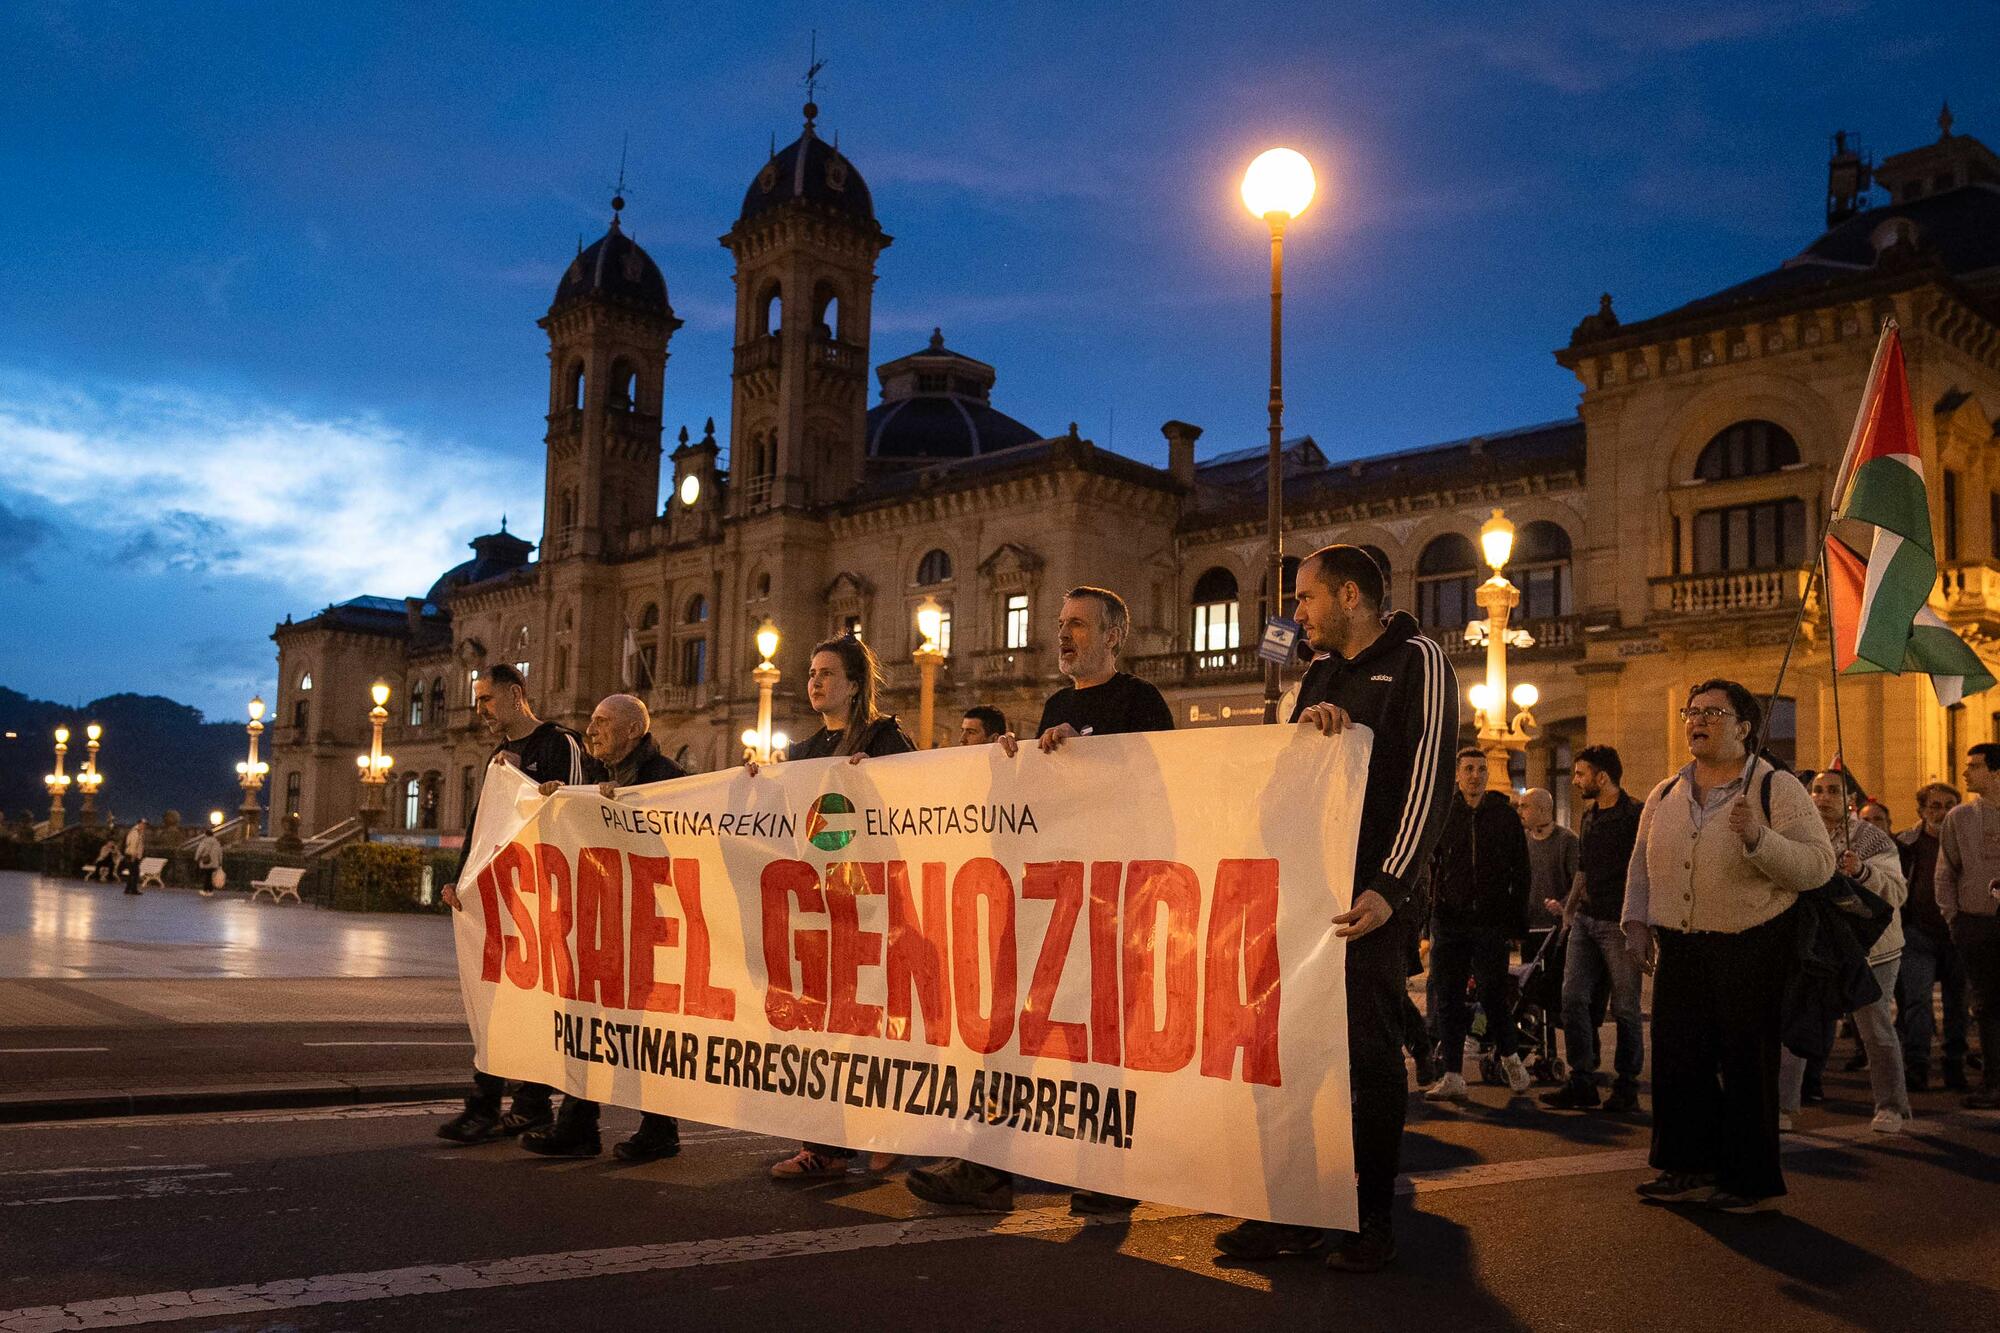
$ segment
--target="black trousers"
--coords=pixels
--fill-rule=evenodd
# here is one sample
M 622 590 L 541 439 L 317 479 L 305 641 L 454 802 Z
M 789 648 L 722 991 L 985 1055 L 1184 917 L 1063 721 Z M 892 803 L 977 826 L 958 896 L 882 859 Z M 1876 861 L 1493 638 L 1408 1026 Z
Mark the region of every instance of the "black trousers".
M 1754 928 L 1737 934 L 1657 930 L 1659 953 L 1653 996 L 1652 1033 L 1654 1121 L 1650 1161 L 1654 1169 L 1677 1174 L 1714 1174 L 1721 1190 L 1755 1199 L 1786 1193 L 1780 1161 L 1778 1079 L 1783 986 L 1791 967 L 1792 926 L 1787 914 Z
M 482 1111 L 497 1116 L 500 1112 L 506 1079 L 479 1071 L 474 1071 L 474 1096 L 468 1100 L 468 1108 Z M 523 1105 L 549 1107 L 554 1095 L 554 1088 L 538 1083 L 521 1082 L 515 1094 L 514 1103 L 517 1108 Z
M 1347 944 L 1345 985 L 1348 1016 L 1349 1073 L 1352 1098 L 1353 1149 L 1358 1181 L 1358 1211 L 1363 1220 L 1388 1217 L 1393 1203 L 1407 1103 L 1408 1087 L 1404 1056 L 1407 961 L 1412 925 L 1400 911 L 1384 926 Z
M 1983 1089 L 1988 1092 L 2000 1091 L 2000 917 L 1970 915 L 1961 911 L 1951 922 L 1952 940 L 1959 950 L 1973 994 L 1984 1064 L 1982 1076 Z
M 1463 1065 L 1463 1046 L 1472 1024 L 1471 1007 L 1466 998 L 1468 980 L 1476 985 L 1479 1003 L 1486 1016 L 1487 1033 L 1500 1057 L 1517 1053 L 1518 1041 L 1510 1001 L 1510 941 L 1502 928 L 1495 926 L 1465 926 L 1434 920 L 1430 963 L 1442 1014 L 1438 1025 L 1445 1073 L 1460 1073 Z
M 127 857 L 121 870 L 125 883 L 125 892 L 132 894 L 139 894 L 140 864 L 141 858 L 135 857 Z

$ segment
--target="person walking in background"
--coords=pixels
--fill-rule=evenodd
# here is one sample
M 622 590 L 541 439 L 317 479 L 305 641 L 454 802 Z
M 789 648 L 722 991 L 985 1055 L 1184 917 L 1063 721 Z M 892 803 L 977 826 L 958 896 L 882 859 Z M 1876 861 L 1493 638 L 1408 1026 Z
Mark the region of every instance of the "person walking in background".
M 138 888 L 141 862 L 145 856 L 148 821 L 142 817 L 128 830 L 123 847 L 124 857 L 122 868 L 126 886 L 124 891 L 127 895 L 140 896 L 142 891 Z
M 1778 1125 L 1781 1002 L 1794 939 L 1785 915 L 1800 893 L 1823 887 L 1836 868 L 1832 843 L 1810 797 L 1792 774 L 1746 752 L 1763 714 L 1751 691 L 1735 681 L 1709 679 L 1692 687 L 1680 715 L 1691 761 L 1655 787 L 1643 806 L 1628 877 L 1622 922 L 1634 963 L 1655 974 L 1652 1033 L 1654 1118 L 1650 1163 L 1660 1174 L 1637 1188 L 1644 1201 L 1704 1204 L 1722 1212 L 1767 1210 L 1785 1193 Z
M 1934 988 L 1942 989 L 1942 1081 L 1946 1090 L 1967 1092 L 1965 1069 L 1968 1020 L 1964 969 L 1937 900 L 1935 876 L 1944 819 L 1960 802 L 1960 792 L 1945 783 L 1931 783 L 1920 789 L 1915 797 L 1921 822 L 1897 837 L 1908 894 L 1902 909 L 1904 953 L 1897 981 L 1897 1026 L 1903 1049 L 1906 1086 L 1911 1091 L 1923 1091 L 1928 1085 L 1931 1048 L 1938 1029 L 1931 996 Z
M 1518 1039 L 1509 998 L 1509 943 L 1525 933 L 1531 877 L 1528 840 L 1522 822 L 1504 793 L 1488 790 L 1488 759 L 1476 746 L 1458 751 L 1455 774 L 1456 796 L 1449 802 L 1432 860 L 1432 944 L 1430 960 L 1434 992 L 1440 1000 L 1440 1078 L 1423 1093 L 1427 1100 L 1463 1100 L 1469 1094 L 1462 1073 L 1464 1043 L 1473 1023 L 1466 985 L 1472 980 L 1508 1089 L 1517 1095 L 1527 1092 L 1532 1080 L 1518 1053 Z
M 225 886 L 226 879 L 223 867 L 223 849 L 221 843 L 212 830 L 204 828 L 193 844 L 192 849 L 200 895 L 206 898 Z
M 1900 1047 L 1890 1011 L 1905 940 L 1899 914 L 1892 914 L 1886 927 L 1869 951 L 1867 960 L 1881 993 L 1878 999 L 1852 1014 L 1867 1061 L 1875 1109 L 1871 1128 L 1880 1133 L 1899 1133 L 1911 1116 Z M 1829 768 L 1814 775 L 1809 793 L 1839 854 L 1839 872 L 1880 898 L 1892 908 L 1900 908 L 1908 895 L 1897 847 L 1889 835 L 1852 814 L 1852 800 L 1859 790 L 1846 770 Z M 1807 1061 L 1786 1048 L 1781 1055 L 1780 1129 L 1789 1129 L 1798 1110 Z
M 1604 1110 L 1622 1113 L 1638 1109 L 1638 1081 L 1644 1065 L 1644 1037 L 1641 1010 L 1642 973 L 1626 947 L 1620 922 L 1625 903 L 1627 874 L 1638 835 L 1641 806 L 1622 789 L 1622 761 L 1614 748 L 1595 744 L 1578 753 L 1572 768 L 1572 788 L 1584 804 L 1579 852 L 1579 873 L 1563 908 L 1570 927 L 1563 983 L 1563 1013 L 1570 1082 L 1542 1100 L 1557 1109 L 1591 1110 L 1600 1105 L 1595 1076 L 1599 1063 L 1598 1023 L 1593 1012 L 1593 996 L 1599 986 L 1608 984 L 1610 1010 L 1616 1026 L 1615 1081 Z
M 1960 956 L 1975 999 L 1983 1063 L 1981 1086 L 1963 1099 L 1967 1109 L 2000 1110 L 2000 918 L 1996 918 L 1995 886 L 2000 883 L 2000 743 L 1982 743 L 1969 748 L 1965 770 L 1965 782 L 1975 798 L 1951 810 L 1943 822 L 1934 880 L 1936 900 Z
M 1569 897 L 1579 870 L 1579 836 L 1556 822 L 1553 796 L 1547 789 L 1531 788 L 1521 796 L 1518 808 L 1527 837 L 1531 884 L 1527 927 L 1531 935 L 1556 929 L 1564 921 L 1564 904 Z

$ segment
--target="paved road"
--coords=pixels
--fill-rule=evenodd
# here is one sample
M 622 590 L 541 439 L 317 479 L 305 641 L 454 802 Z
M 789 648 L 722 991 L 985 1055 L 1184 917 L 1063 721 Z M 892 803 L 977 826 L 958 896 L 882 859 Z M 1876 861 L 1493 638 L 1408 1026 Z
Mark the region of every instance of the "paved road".
M 1341 1277 L 1299 1259 L 1263 1269 L 1218 1265 L 1210 1244 L 1221 1220 L 1148 1207 L 1129 1224 L 1078 1225 L 1053 1190 L 1024 1191 L 1012 1216 L 954 1214 L 918 1203 L 893 1181 L 863 1175 L 806 1188 L 773 1185 L 761 1171 L 786 1145 L 732 1131 L 692 1128 L 682 1157 L 641 1167 L 535 1159 L 506 1144 L 454 1150 L 431 1137 L 447 1106 L 190 1116 L 0 1129 L 1 1333 L 156 1324 L 188 1329 L 725 1328 L 1510 1328 L 1960 1330 L 1994 1326 L 2000 1206 L 2000 1117 L 1937 1113 L 1904 1138 L 1875 1137 L 1854 1114 L 1819 1115 L 1786 1160 L 1794 1191 L 1784 1215 L 1730 1219 L 1645 1207 L 1629 1193 L 1643 1171 L 1644 1123 L 1543 1114 L 1482 1088 L 1471 1112 L 1417 1110 L 1409 1145 L 1416 1195 L 1405 1202 L 1400 1265 L 1377 1278 Z

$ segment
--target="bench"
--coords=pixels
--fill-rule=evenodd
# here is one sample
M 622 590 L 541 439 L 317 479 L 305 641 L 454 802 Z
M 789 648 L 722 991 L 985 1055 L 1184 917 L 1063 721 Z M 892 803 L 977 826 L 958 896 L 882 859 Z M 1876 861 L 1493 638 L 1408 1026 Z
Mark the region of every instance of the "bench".
M 139 877 L 137 887 L 143 890 L 149 884 L 155 887 L 165 888 L 162 877 L 168 862 L 165 857 L 148 857 L 141 860 L 139 868 Z
M 303 868 L 273 867 L 267 878 L 251 882 L 251 901 L 255 901 L 260 894 L 269 892 L 275 905 L 288 896 L 295 904 L 300 902 L 299 887 L 305 872 Z

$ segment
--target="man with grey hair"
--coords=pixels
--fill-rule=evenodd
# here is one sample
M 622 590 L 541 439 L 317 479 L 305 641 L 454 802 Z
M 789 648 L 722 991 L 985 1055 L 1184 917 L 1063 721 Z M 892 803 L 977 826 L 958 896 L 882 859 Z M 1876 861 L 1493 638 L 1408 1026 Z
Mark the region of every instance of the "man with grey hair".
M 606 799 L 614 798 L 619 789 L 685 777 L 687 773 L 661 752 L 650 731 L 650 714 L 645 702 L 632 694 L 606 696 L 594 709 L 584 731 L 585 747 L 611 776 L 597 788 Z M 526 1150 L 548 1156 L 595 1157 L 601 1150 L 600 1105 L 592 1100 L 568 1095 L 554 1126 L 522 1134 L 521 1143 Z M 640 1163 L 677 1155 L 679 1148 L 677 1121 L 671 1116 L 645 1111 L 638 1131 L 614 1148 L 614 1155 L 622 1161 Z M 560 782 L 545 782 L 538 789 L 544 797 L 560 790 Z

